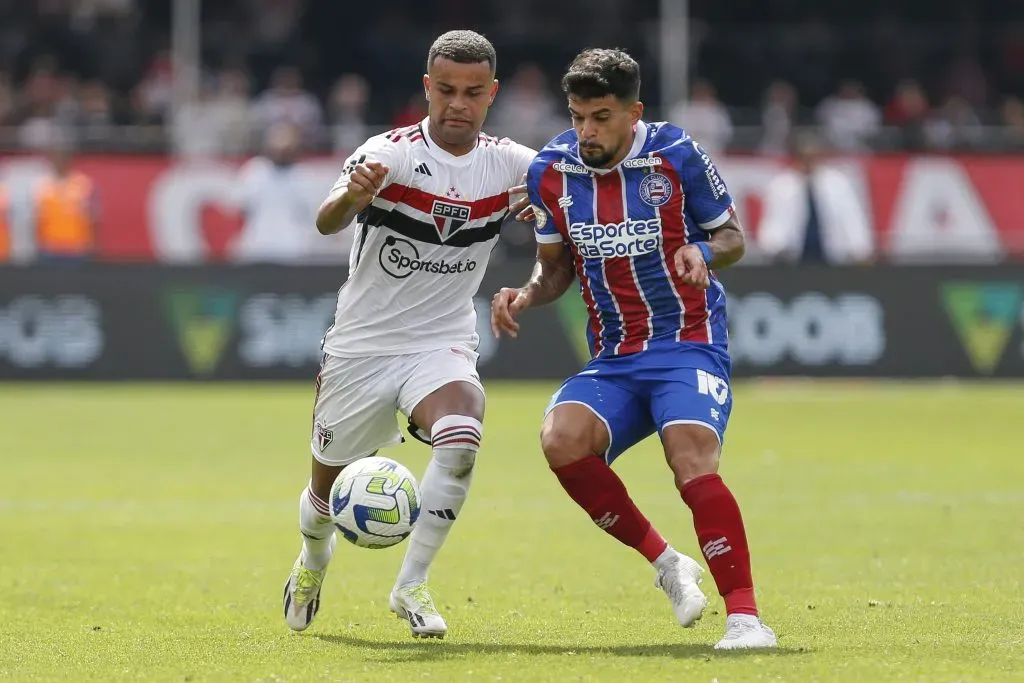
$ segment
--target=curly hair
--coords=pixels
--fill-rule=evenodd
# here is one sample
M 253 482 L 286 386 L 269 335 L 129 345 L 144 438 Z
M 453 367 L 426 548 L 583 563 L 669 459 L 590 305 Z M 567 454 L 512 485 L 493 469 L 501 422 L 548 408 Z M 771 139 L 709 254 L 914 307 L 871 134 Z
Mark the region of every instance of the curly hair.
M 623 101 L 635 101 L 639 99 L 640 80 L 640 69 L 638 64 L 626 51 L 616 48 L 591 48 L 583 51 L 574 58 L 562 80 L 562 89 L 566 94 L 583 99 L 600 98 L 610 94 Z

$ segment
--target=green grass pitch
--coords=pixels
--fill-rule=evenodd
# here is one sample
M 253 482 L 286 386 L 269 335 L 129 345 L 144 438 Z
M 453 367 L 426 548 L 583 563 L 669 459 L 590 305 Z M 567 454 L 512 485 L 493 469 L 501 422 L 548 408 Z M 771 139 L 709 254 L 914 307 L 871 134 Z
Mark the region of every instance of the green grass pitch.
M 1 385 L 0 409 L 0 680 L 323 681 L 867 681 L 950 681 L 1024 679 L 1024 392 L 1020 385 L 759 383 L 739 385 L 722 471 L 746 514 L 762 615 L 781 637 L 779 652 L 723 655 L 711 649 L 723 629 L 722 603 L 708 574 L 705 584 L 713 602 L 696 629 L 680 630 L 644 561 L 599 531 L 563 493 L 545 465 L 536 440 L 540 418 L 553 384 L 490 384 L 484 443 L 470 499 L 430 580 L 451 630 L 445 641 L 415 641 L 387 608 L 387 596 L 405 547 L 368 551 L 341 542 L 325 582 L 321 614 L 307 633 L 290 634 L 281 616 L 281 589 L 298 549 L 297 499 L 308 474 L 311 385 Z M 697 556 L 692 528 L 655 441 L 648 440 L 616 464 L 637 502 L 679 549 Z M 385 452 L 422 474 L 427 447 L 413 441 Z

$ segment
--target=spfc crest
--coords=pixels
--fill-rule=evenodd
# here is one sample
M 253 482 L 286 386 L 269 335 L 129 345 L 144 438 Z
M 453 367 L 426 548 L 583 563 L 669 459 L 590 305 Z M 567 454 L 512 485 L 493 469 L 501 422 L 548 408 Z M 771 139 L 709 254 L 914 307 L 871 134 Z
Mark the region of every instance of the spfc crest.
M 319 451 L 322 452 L 333 442 L 334 438 L 333 431 L 328 429 L 322 423 L 316 422 L 314 428 L 314 436 L 316 440 Z
M 471 211 L 469 206 L 441 200 L 434 200 L 431 213 L 441 241 L 445 242 L 450 236 L 462 228 L 470 219 Z

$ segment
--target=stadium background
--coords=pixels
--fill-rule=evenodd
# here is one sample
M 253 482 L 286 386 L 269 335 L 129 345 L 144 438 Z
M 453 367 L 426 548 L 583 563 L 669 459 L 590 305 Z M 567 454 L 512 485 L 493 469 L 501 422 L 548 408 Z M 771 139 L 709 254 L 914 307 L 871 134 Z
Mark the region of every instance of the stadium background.
M 486 130 L 538 146 L 567 124 L 556 82 L 563 67 L 582 44 L 620 45 L 643 63 L 648 118 L 665 118 L 690 129 L 717 158 L 753 240 L 745 266 L 723 276 L 731 297 L 738 374 L 1019 376 L 1024 373 L 1022 282 L 1013 264 L 1024 256 L 1024 206 L 1019 189 L 1024 170 L 1024 31 L 1013 3 L 943 2 L 935 5 L 860 2 L 855 13 L 843 3 L 724 6 L 707 2 L 568 2 L 542 9 L 539 2 L 393 2 L 352 12 L 333 2 L 265 0 L 214 3 L 95 1 L 0 4 L 0 184 L 5 189 L 8 238 L 0 310 L 0 374 L 10 377 L 309 377 L 316 362 L 319 333 L 330 321 L 333 293 L 344 274 L 349 234 L 328 240 L 312 233 L 298 272 L 280 273 L 273 243 L 254 255 L 233 248 L 248 227 L 235 199 L 242 163 L 261 152 L 266 131 L 285 120 L 298 126 L 303 143 L 302 190 L 280 196 L 311 217 L 345 154 L 367 136 L 422 117 L 422 57 L 433 36 L 451 25 L 474 26 L 497 44 L 502 87 Z M 831 148 L 831 163 L 850 179 L 874 237 L 871 255 L 857 266 L 775 263 L 759 248 L 758 231 L 769 182 L 787 162 L 788 140 L 807 127 L 816 130 Z M 56 142 L 75 145 L 74 165 L 95 183 L 99 205 L 94 251 L 84 258 L 40 266 L 31 190 L 49 170 L 44 154 Z M 538 311 L 522 342 L 501 351 L 483 334 L 483 372 L 490 376 L 562 376 L 581 362 L 578 307 L 567 301 L 551 311 Z M 482 306 L 492 288 L 524 279 L 532 249 L 529 227 L 509 221 L 481 296 Z M 334 28 L 352 20 L 361 27 L 338 41 Z M 140 320 L 153 344 L 139 348 Z
M 858 3 L 855 10 L 840 2 L 735 3 L 592 0 L 585 2 L 392 2 L 358 8 L 317 0 L 154 1 L 132 0 L 0 2 L 0 183 L 6 195 L 6 265 L 0 272 L 0 375 L 7 377 L 174 378 L 304 378 L 314 372 L 319 335 L 331 320 L 333 294 L 344 274 L 351 231 L 327 240 L 311 229 L 313 212 L 338 172 L 341 159 L 368 135 L 421 118 L 423 56 L 433 36 L 451 26 L 472 26 L 485 32 L 497 46 L 502 87 L 485 129 L 537 146 L 568 125 L 556 81 L 581 45 L 617 45 L 633 51 L 643 66 L 647 118 L 665 118 L 687 128 L 714 154 L 750 232 L 751 246 L 743 266 L 722 274 L 731 296 L 732 331 L 738 374 L 872 376 L 1024 376 L 1023 285 L 1017 265 L 1024 256 L 1024 14 L 1012 2 Z M 829 164 L 846 174 L 869 226 L 873 246 L 856 264 L 780 262 L 760 247 L 759 232 L 771 181 L 785 167 L 794 134 L 814 130 L 829 148 Z M 294 124 L 303 142 L 296 187 L 269 187 L 279 205 L 291 205 L 301 250 L 277 248 L 272 239 L 256 251 L 237 248 L 249 225 L 238 200 L 245 160 L 263 153 L 267 131 L 283 122 Z M 33 188 L 50 171 L 47 152 L 55 145 L 74 147 L 73 165 L 95 183 L 98 216 L 92 253 L 53 264 L 38 249 Z M 583 361 L 578 306 L 566 300 L 550 311 L 537 311 L 518 345 L 483 339 L 483 372 L 490 377 L 559 377 Z M 483 309 L 494 287 L 520 282 L 530 270 L 530 227 L 509 220 L 479 301 Z M 336 26 L 356 25 L 339 40 Z M 152 344 L 135 343 L 142 328 Z

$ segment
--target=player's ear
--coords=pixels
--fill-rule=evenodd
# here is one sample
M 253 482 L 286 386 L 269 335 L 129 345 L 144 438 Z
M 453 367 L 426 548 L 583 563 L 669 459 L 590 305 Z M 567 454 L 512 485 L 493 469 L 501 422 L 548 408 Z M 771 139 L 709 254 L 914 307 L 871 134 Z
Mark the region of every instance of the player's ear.
M 430 79 L 429 75 L 425 74 L 423 76 L 423 86 L 425 95 L 428 102 L 430 98 L 429 94 L 430 88 Z
M 642 117 L 644 109 L 643 102 L 637 101 L 630 104 L 628 108 L 627 108 L 630 114 L 632 124 L 635 125 L 639 122 Z
M 494 99 L 499 88 L 499 82 L 496 78 L 493 82 L 491 91 L 489 97 L 489 106 L 493 105 Z

